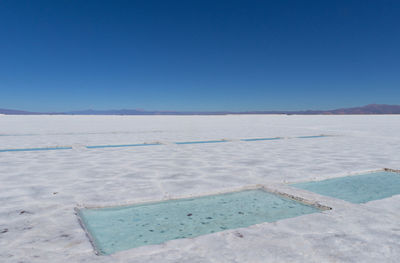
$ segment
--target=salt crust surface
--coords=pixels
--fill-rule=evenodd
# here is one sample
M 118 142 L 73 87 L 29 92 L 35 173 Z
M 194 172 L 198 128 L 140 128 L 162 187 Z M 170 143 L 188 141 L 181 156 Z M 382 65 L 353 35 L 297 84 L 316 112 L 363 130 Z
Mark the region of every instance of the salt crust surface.
M 290 187 L 287 183 L 318 180 L 386 167 L 400 169 L 400 116 L 282 116 L 260 115 L 212 116 L 11 116 L 1 115 L 0 120 L 0 149 L 74 145 L 74 150 L 30 152 L 0 152 L 0 262 L 380 262 L 397 262 L 400 257 L 400 195 L 359 205 L 319 195 Z M 89 205 L 113 205 L 222 191 L 261 183 L 271 188 L 330 206 L 333 210 L 253 226 L 246 228 L 221 232 L 190 239 L 173 240 L 163 244 L 136 248 L 107 256 L 96 256 L 75 215 L 74 207 Z M 170 144 L 161 146 L 97 149 L 84 149 L 81 145 L 127 144 L 160 141 L 172 142 L 183 141 L 319 135 L 320 134 L 338 135 L 333 137 L 249 142 L 237 141 L 213 144 L 179 145 Z

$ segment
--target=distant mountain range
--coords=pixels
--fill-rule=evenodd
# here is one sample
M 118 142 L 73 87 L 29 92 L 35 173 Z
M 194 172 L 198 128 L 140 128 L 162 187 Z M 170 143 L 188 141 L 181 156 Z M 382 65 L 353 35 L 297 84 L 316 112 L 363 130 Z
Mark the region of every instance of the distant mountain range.
M 6 109 L 0 109 L 0 114 L 13 115 L 86 115 L 216 115 L 239 114 L 275 114 L 298 115 L 331 115 L 374 114 L 400 114 L 400 105 L 370 104 L 362 107 L 346 108 L 330 110 L 316 110 L 294 111 L 250 111 L 242 112 L 220 111 L 207 112 L 205 111 L 150 111 L 134 109 L 108 110 L 88 110 L 64 112 L 34 112 Z

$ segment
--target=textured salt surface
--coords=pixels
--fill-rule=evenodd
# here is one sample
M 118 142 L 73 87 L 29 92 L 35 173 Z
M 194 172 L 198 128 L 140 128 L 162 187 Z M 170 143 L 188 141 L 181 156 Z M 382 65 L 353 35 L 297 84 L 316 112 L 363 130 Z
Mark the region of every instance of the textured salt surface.
M 375 200 L 386 198 L 400 193 L 400 173 L 382 171 L 380 172 L 376 172 L 350 176 L 330 179 L 314 182 L 309 182 L 294 184 L 292 186 L 314 192 L 320 194 L 325 195 L 355 203 L 363 203 Z
M 198 236 L 230 229 L 245 227 L 264 222 L 272 222 L 280 219 L 318 212 L 321 211 L 314 207 L 269 193 L 259 189 L 199 197 L 120 207 L 85 209 L 79 211 L 80 216 L 96 247 L 101 254 L 110 254 L 119 251 L 150 244 L 159 244 L 169 240 Z
M 0 116 L 0 134 L 42 134 L 37 136 L 0 136 L 1 149 L 59 145 L 73 145 L 72 151 L 5 152 L 0 155 L 0 257 L 2 262 L 97 262 L 307 262 L 397 262 L 400 257 L 400 196 L 398 195 L 360 205 L 311 193 L 285 184 L 321 180 L 384 167 L 400 169 L 400 116 L 277 116 L 248 115 L 244 116 Z M 330 206 L 333 210 L 296 217 L 234 230 L 229 230 L 189 239 L 172 240 L 160 245 L 144 246 L 102 257 L 96 256 L 74 213 L 74 207 L 132 204 L 136 202 L 230 190 L 257 183 L 281 188 L 282 191 Z M 89 150 L 80 145 L 119 145 L 128 142 L 171 142 L 205 140 L 220 138 L 257 138 L 307 136 L 311 134 L 334 134 L 339 136 L 318 139 L 278 140 L 253 143 L 239 142 L 181 146 L 173 144 L 157 147 L 113 148 Z
M 300 136 L 295 138 L 299 138 L 304 139 L 313 138 L 319 138 L 326 137 L 326 135 L 319 135 L 317 136 Z

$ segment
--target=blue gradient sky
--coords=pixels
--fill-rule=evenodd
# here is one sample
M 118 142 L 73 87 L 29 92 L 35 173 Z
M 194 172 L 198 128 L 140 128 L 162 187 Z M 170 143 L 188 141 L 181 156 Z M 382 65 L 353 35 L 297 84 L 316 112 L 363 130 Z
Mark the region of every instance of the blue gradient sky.
M 42 1 L 2 0 L 0 4 L 0 107 L 37 111 L 61 111 L 94 108 L 99 109 L 139 108 L 150 110 L 271 110 L 324 109 L 362 105 L 372 103 L 400 104 L 400 1 L 394 0 L 326 1 L 288 0 L 270 1 L 172 1 L 61 1 Z

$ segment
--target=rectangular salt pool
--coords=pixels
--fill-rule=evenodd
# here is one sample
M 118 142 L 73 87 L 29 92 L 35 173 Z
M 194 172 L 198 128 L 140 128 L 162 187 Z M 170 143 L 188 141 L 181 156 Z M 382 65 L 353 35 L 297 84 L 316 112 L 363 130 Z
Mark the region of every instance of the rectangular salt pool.
M 0 152 L 15 152 L 32 151 L 44 151 L 61 150 L 70 150 L 73 148 L 71 147 L 47 147 L 43 148 L 26 148 L 8 149 L 0 149 Z
M 395 172 L 382 171 L 378 172 L 372 172 L 364 174 L 343 177 L 311 182 L 292 184 L 292 186 L 313 192 L 324 195 L 340 199 L 354 203 L 365 203 L 369 201 L 381 199 L 395 195 L 400 193 L 400 174 Z
M 211 140 L 207 141 L 194 141 L 180 142 L 176 142 L 174 143 L 178 145 L 193 144 L 199 144 L 214 143 L 218 143 L 229 142 L 226 140 Z
M 148 146 L 152 146 L 161 145 L 161 143 L 145 143 L 141 144 L 133 144 L 115 145 L 102 145 L 90 146 L 86 146 L 87 149 L 91 149 L 106 148 L 114 148 L 129 147 L 133 147 Z
M 245 139 L 241 139 L 241 141 L 251 142 L 254 141 L 262 141 L 275 140 L 279 140 L 283 138 L 280 137 L 276 137 L 272 138 L 255 138 Z
M 261 189 L 256 189 L 209 196 L 173 200 L 158 202 L 108 208 L 80 209 L 78 213 L 81 221 L 98 253 L 103 254 L 109 254 L 119 251 L 146 245 L 162 243 L 169 240 L 192 237 L 230 229 L 245 227 L 259 223 L 276 221 L 280 219 L 289 218 L 307 214 L 319 212 L 318 208 L 267 192 Z

